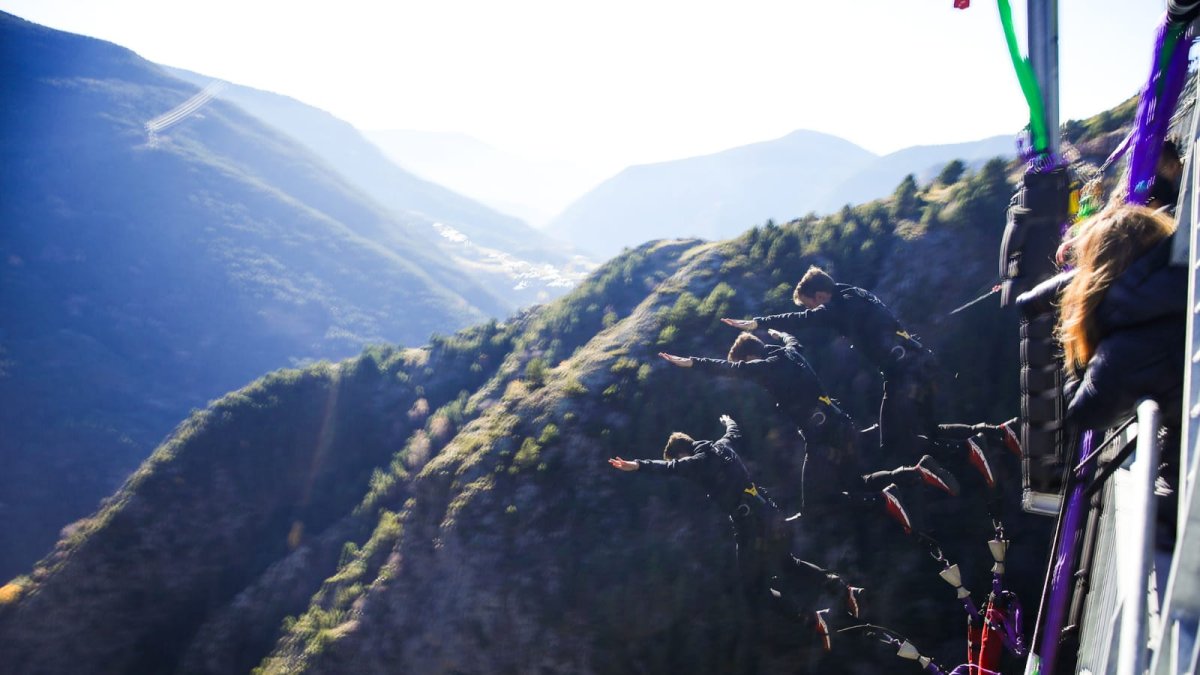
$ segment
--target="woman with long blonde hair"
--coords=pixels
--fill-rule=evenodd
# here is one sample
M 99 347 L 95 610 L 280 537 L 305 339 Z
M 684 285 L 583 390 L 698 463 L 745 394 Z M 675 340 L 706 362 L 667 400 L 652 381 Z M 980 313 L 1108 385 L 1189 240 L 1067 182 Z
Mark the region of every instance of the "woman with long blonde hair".
M 1058 334 L 1070 380 L 1067 417 L 1084 428 L 1099 428 L 1117 421 L 1143 396 L 1156 398 L 1166 415 L 1178 414 L 1182 389 L 1187 289 L 1186 268 L 1170 266 L 1170 242 L 1175 226 L 1171 216 L 1140 206 L 1126 204 L 1107 208 L 1083 224 L 1072 248 L 1075 274 L 1060 296 Z M 1171 425 L 1179 422 L 1165 417 Z

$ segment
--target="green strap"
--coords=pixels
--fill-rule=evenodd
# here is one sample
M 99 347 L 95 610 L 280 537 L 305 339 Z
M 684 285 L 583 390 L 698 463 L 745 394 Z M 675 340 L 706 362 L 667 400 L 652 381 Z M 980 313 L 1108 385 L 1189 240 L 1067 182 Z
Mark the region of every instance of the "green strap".
M 1033 150 L 1039 154 L 1044 154 L 1048 148 L 1048 136 L 1046 127 L 1044 107 L 1040 90 L 1028 59 L 1021 54 L 1013 25 L 1011 5 L 1008 0 L 998 0 L 998 7 L 1007 45 L 1016 74 L 1030 111 L 1030 125 Z

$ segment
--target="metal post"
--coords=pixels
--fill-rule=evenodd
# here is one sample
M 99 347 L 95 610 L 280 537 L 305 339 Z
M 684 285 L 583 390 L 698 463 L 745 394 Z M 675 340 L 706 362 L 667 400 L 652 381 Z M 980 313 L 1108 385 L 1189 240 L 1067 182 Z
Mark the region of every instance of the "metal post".
M 1131 470 L 1131 486 L 1128 494 L 1118 507 L 1139 515 L 1134 529 L 1122 545 L 1128 553 L 1129 563 L 1121 570 L 1118 585 L 1122 603 L 1117 670 L 1117 675 L 1143 675 L 1150 660 L 1147 645 L 1147 610 L 1148 580 L 1153 555 L 1156 512 L 1157 503 L 1154 496 L 1154 485 L 1159 463 L 1159 447 L 1158 436 L 1161 414 L 1156 402 L 1144 399 L 1137 407 L 1138 429 L 1137 448 Z
M 1052 155 L 1058 155 L 1060 141 L 1059 126 L 1058 10 L 1058 0 L 1027 0 L 1028 24 L 1028 41 L 1030 62 L 1042 96 L 1047 131 L 1048 153 Z

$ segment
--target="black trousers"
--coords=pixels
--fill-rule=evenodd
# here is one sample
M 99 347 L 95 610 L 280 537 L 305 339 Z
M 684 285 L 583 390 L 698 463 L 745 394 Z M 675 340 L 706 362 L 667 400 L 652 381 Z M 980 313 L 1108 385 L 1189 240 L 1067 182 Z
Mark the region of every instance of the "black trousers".
M 731 515 L 737 546 L 737 560 L 741 586 L 747 602 L 752 609 L 766 607 L 791 619 L 807 620 L 813 612 L 824 607 L 820 598 L 834 594 L 843 598 L 847 583 L 839 574 L 797 557 L 791 551 L 792 542 L 788 525 L 779 509 L 762 504 L 745 515 Z
M 936 383 L 934 378 L 936 366 L 932 353 L 925 352 L 915 357 L 914 361 L 887 374 L 884 384 L 879 416 L 879 425 L 881 458 L 898 462 L 915 463 L 924 453 L 926 442 L 919 437 L 934 438 L 938 428 L 935 414 Z

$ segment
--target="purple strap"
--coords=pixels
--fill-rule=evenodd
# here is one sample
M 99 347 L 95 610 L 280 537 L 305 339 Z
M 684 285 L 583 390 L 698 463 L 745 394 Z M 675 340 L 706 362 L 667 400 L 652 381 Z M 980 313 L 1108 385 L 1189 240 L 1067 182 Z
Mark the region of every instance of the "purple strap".
M 1171 21 L 1169 14 L 1164 14 L 1157 31 L 1154 52 L 1155 58 L 1149 78 L 1143 90 L 1136 115 L 1127 182 L 1127 203 L 1144 204 L 1148 201 L 1155 176 L 1162 145 L 1186 78 L 1191 33 L 1190 24 Z
M 1065 504 L 1061 526 L 1053 557 L 1049 591 L 1045 603 L 1045 617 L 1038 643 L 1042 665 L 1041 672 L 1053 673 L 1056 664 L 1058 645 L 1067 610 L 1068 600 L 1073 582 L 1076 553 L 1075 544 L 1086 514 L 1086 501 L 1085 496 L 1087 479 L 1092 465 L 1087 464 L 1073 477 Z M 1079 445 L 1078 456 L 1085 457 L 1091 452 L 1095 435 L 1089 430 L 1083 433 Z

